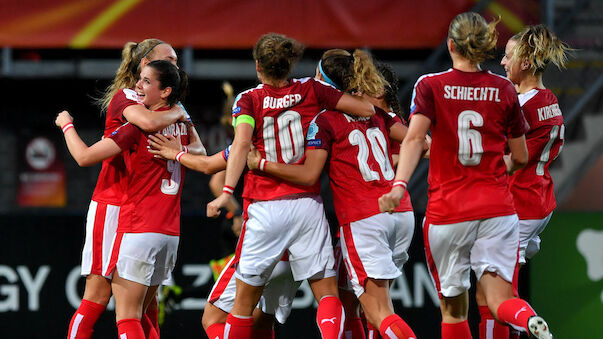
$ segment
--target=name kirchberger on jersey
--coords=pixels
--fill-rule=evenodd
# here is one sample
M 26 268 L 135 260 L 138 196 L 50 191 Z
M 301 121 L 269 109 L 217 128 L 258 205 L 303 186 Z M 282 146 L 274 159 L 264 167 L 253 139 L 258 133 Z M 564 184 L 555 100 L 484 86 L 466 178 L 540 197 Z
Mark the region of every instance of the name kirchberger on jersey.
M 558 104 L 553 104 L 548 106 L 542 107 L 537 110 L 539 121 L 541 121 L 553 118 L 562 115 L 561 111 Z
M 292 107 L 301 101 L 302 97 L 300 94 L 290 94 L 283 97 L 279 98 L 270 97 L 268 96 L 263 99 L 263 109 L 275 109 Z
M 447 99 L 457 100 L 480 101 L 484 101 L 501 102 L 499 95 L 499 88 L 493 87 L 476 87 L 456 86 L 444 85 L 444 98 Z

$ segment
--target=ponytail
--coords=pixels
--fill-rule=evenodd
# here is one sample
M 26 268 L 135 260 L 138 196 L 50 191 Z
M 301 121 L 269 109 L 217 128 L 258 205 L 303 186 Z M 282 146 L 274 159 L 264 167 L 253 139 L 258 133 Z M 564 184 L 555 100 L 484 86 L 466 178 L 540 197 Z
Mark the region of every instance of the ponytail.
M 140 72 L 139 66 L 142 59 L 147 57 L 150 60 L 149 56 L 157 45 L 165 43 L 158 39 L 146 39 L 139 43 L 131 42 L 127 42 L 122 50 L 122 61 L 110 86 L 105 91 L 100 98 L 96 99 L 96 103 L 100 106 L 102 111 L 105 113 L 114 95 L 120 90 L 128 88 L 133 88 L 138 80 Z
M 544 25 L 538 25 L 534 26 L 528 26 L 521 32 L 511 39 L 517 41 L 512 59 L 521 60 L 526 60 L 529 64 L 530 68 L 534 74 L 538 74 L 543 73 L 549 63 L 552 63 L 560 69 L 565 68 L 566 66 L 568 54 L 572 49 L 563 42 L 557 37 Z
M 479 14 L 472 12 L 466 12 L 458 15 L 451 22 L 449 28 L 448 36 L 453 42 L 456 48 L 457 53 L 467 59 L 473 64 L 478 64 L 488 59 L 493 58 L 495 54 L 498 35 L 495 27 L 500 19 L 489 23 Z

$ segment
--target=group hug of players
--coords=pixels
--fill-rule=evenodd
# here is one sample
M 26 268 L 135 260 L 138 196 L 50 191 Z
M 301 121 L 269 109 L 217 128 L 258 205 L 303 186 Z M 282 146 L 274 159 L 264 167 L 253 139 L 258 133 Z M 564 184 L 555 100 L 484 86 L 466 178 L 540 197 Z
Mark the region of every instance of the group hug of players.
M 542 84 L 542 75 L 549 62 L 563 68 L 569 48 L 542 25 L 527 27 L 507 42 L 502 62 L 507 78 L 480 69 L 479 64 L 494 55 L 497 41 L 496 22 L 489 23 L 477 13 L 458 14 L 449 25 L 447 44 L 453 67 L 447 71 L 421 76 L 414 86 L 408 128 L 400 118 L 396 76 L 387 65 L 374 64 L 367 52 L 332 49 L 323 53 L 314 78 L 288 79 L 294 63 L 302 56 L 303 46 L 293 39 L 274 33 L 263 35 L 252 50 L 260 85 L 237 95 L 233 108 L 234 141 L 225 151 L 208 156 L 189 117 L 181 104 L 187 85 L 187 75 L 176 67 L 177 57 L 170 45 L 155 38 L 125 45 L 115 79 L 99 102 L 106 115 L 104 138 L 88 148 L 78 135 L 68 112 L 62 111 L 55 122 L 63 131 L 69 152 L 81 166 L 104 162 L 87 216 L 86 236 L 82 257 L 82 275 L 87 276 L 84 296 L 69 325 L 68 338 L 91 338 L 94 324 L 113 294 L 119 339 L 159 338 L 156 291 L 174 267 L 179 239 L 181 186 L 185 167 L 206 173 L 226 170 L 223 193 L 207 205 L 207 215 L 214 218 L 231 201 L 234 188 L 244 173 L 244 223 L 235 253 L 210 292 L 202 323 L 209 338 L 274 338 L 274 320 L 284 324 L 301 281 L 307 280 L 318 303 L 316 322 L 323 338 L 417 338 L 410 326 L 394 312 L 388 289 L 406 260 L 415 225 L 407 184 L 420 158 L 429 157 L 429 199 L 422 229 L 428 266 L 440 298 L 442 339 L 471 338 L 467 317 L 471 269 L 477 277 L 477 300 L 481 317 L 480 338 L 518 338 L 521 332 L 535 338 L 553 338 L 547 324 L 516 292 L 518 267 L 538 251 L 541 234 L 556 205 L 548 167 L 561 150 L 565 128 L 555 95 Z M 333 246 L 319 191 L 319 177 L 324 168 L 329 177 L 339 226 L 337 247 Z

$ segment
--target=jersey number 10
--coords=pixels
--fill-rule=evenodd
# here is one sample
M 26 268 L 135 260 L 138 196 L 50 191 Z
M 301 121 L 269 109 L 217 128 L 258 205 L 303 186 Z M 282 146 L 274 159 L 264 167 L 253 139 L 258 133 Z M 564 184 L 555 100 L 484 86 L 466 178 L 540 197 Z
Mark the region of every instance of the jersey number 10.
M 295 111 L 289 110 L 282 113 L 277 117 L 276 122 L 281 152 L 281 157 L 284 163 L 290 164 L 299 162 L 304 154 L 304 141 L 305 139 L 301 122 L 301 115 Z M 276 144 L 275 119 L 272 117 L 264 117 L 263 126 L 264 151 L 266 156 L 266 161 L 278 162 Z

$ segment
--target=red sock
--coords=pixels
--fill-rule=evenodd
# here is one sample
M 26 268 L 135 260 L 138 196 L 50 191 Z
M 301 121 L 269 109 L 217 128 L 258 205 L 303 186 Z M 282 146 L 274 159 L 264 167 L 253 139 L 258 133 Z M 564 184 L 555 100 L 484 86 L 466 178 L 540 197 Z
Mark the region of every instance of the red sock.
M 497 321 L 491 313 L 488 306 L 478 306 L 479 311 L 481 319 L 479 326 L 479 333 L 480 339 L 509 339 L 509 327 Z
M 382 338 L 387 339 L 416 339 L 416 336 L 412 330 L 401 317 L 396 314 L 392 314 L 383 320 L 380 326 L 380 334 Z
M 274 330 L 259 329 L 256 329 L 252 330 L 252 339 L 273 339 L 275 338 L 275 334 Z
M 70 322 L 67 337 L 71 339 L 89 339 L 93 332 L 94 325 L 99 317 L 105 311 L 105 306 L 83 299 L 79 307 L 74 314 Z
M 253 322 L 253 317 L 249 317 L 241 318 L 231 314 L 228 314 L 227 319 L 224 330 L 224 339 L 251 339 Z
M 321 299 L 318 306 L 316 320 L 323 339 L 339 339 L 343 334 L 343 326 L 345 322 L 345 315 L 342 303 L 337 297 L 331 296 L 326 296 Z
M 160 330 L 158 320 L 158 310 L 157 305 L 149 305 L 145 313 L 148 317 L 153 327 L 154 327 L 158 337 L 159 339 L 160 334 Z
M 381 336 L 378 329 L 375 328 L 371 323 L 367 321 L 366 323 L 367 325 L 368 334 L 367 339 L 381 339 Z
M 517 329 L 521 328 L 527 332 L 527 327 L 528 321 L 530 317 L 535 315 L 534 311 L 528 303 L 523 300 L 519 298 L 512 298 L 514 299 L 509 299 L 501 303 L 497 311 L 498 318 L 501 322 L 509 324 L 513 326 Z
M 141 325 L 146 338 L 149 339 L 159 339 L 159 336 L 151 320 L 148 315 L 148 314 L 144 313 L 141 320 Z
M 223 339 L 224 333 L 225 324 L 223 323 L 216 323 L 211 325 L 205 330 L 205 331 L 208 338 L 213 339 Z
M 472 339 L 472 337 L 469 326 L 467 320 L 464 321 L 459 323 L 450 324 L 452 323 L 446 323 L 442 322 L 442 334 L 441 339 Z
M 520 332 L 514 329 L 510 329 L 510 334 L 509 339 L 520 339 Z
M 141 321 L 138 319 L 123 319 L 117 322 L 118 334 L 120 339 L 145 339 L 145 335 L 141 325 Z
M 344 331 L 346 339 L 366 339 L 366 334 L 365 336 L 364 328 L 362 323 L 362 319 L 359 317 L 352 318 L 346 318 L 345 323 Z

